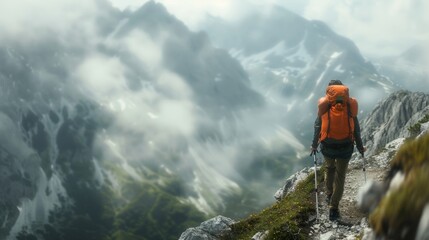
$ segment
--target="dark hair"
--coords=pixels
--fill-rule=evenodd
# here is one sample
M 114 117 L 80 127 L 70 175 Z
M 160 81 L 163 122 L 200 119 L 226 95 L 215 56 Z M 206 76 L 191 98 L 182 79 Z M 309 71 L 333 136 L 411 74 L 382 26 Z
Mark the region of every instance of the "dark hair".
M 343 85 L 341 81 L 339 80 L 331 80 L 328 85 L 330 86 L 331 85 Z

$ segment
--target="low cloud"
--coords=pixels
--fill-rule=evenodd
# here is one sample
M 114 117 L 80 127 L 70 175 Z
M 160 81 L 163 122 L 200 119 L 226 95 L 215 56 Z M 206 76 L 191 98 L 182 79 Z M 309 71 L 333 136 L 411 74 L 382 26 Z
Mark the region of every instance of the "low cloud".
M 187 81 L 164 65 L 164 38 L 178 38 L 166 33 L 157 37 L 149 36 L 141 29 L 119 35 L 104 36 L 98 28 L 101 20 L 98 18 L 106 8 L 98 8 L 99 1 L 80 0 L 76 1 L 34 1 L 26 0 L 15 3 L 5 3 L 0 12 L 0 36 L 6 39 L 16 41 L 30 50 L 38 49 L 38 43 L 51 41 L 60 42 L 57 47 L 62 59 L 57 63 L 65 65 L 57 68 L 66 73 L 54 74 L 48 79 L 56 84 L 46 83 L 46 87 L 55 86 L 61 89 L 59 98 L 73 105 L 73 100 L 82 96 L 98 104 L 113 117 L 111 125 L 97 133 L 97 146 L 101 147 L 104 159 L 132 165 L 161 164 L 169 165 L 174 172 L 179 172 L 184 180 L 199 175 L 209 176 L 210 172 L 215 170 L 218 177 L 214 180 L 212 188 L 203 190 L 218 195 L 226 188 L 236 188 L 235 182 L 243 181 L 240 171 L 251 165 L 256 155 L 264 157 L 264 152 L 252 152 L 255 146 L 268 153 L 279 154 L 285 151 L 305 151 L 304 147 L 288 132 L 282 128 L 284 119 L 274 109 L 231 110 L 230 115 L 215 120 L 208 114 L 209 110 L 197 105 L 195 98 L 196 93 Z M 192 12 L 197 11 L 198 18 L 202 17 L 207 7 L 216 10 L 218 15 L 230 18 L 240 17 L 238 9 L 253 8 L 248 4 L 242 6 L 240 1 L 235 3 L 229 8 L 231 1 L 213 1 L 208 5 L 201 3 L 191 5 L 190 1 L 181 2 L 180 6 L 194 6 L 190 8 L 180 8 L 177 1 L 165 2 L 170 11 L 174 6 L 183 11 L 177 17 L 190 17 Z M 37 70 L 45 72 L 53 71 L 49 65 L 41 63 Z M 271 177 L 268 173 L 264 178 L 267 186 L 273 185 Z M 190 19 L 185 21 L 194 21 L 196 25 L 200 19 Z M 62 99 L 70 96 L 74 99 Z M 178 40 L 173 43 L 188 40 Z
M 373 2 L 369 0 L 359 1 L 312 0 L 296 1 L 289 1 L 271 0 L 262 2 L 255 0 L 221 1 L 217 0 L 194 1 L 190 0 L 179 1 L 172 0 L 158 0 L 167 7 L 170 12 L 183 21 L 192 29 L 199 29 L 200 23 L 208 14 L 232 21 L 243 17 L 251 12 L 260 12 L 273 5 L 280 5 L 310 20 L 320 20 L 325 22 L 336 32 L 353 40 L 361 50 L 365 56 L 375 56 L 398 55 L 413 45 L 429 39 L 429 34 L 427 30 L 429 23 L 429 15 L 425 12 L 429 7 L 429 2 L 421 0 L 414 1 L 396 0 L 392 1 L 388 0 Z M 142 1 L 134 0 L 123 1 L 119 0 L 110 0 L 114 6 L 123 9 L 129 7 L 134 9 L 142 5 Z
M 0 35 L 2 39 L 26 44 L 43 40 L 47 36 L 54 36 L 58 39 L 63 38 L 64 41 L 72 41 L 78 39 L 80 35 L 86 36 L 89 34 L 93 36 L 94 29 L 93 20 L 97 15 L 97 5 L 95 1 L 77 0 L 78 1 L 66 0 L 59 1 L 53 0 L 24 0 L 20 1 L 3 1 L 0 10 Z
M 303 12 L 304 16 L 310 19 L 319 19 L 328 23 L 337 33 L 347 36 L 357 43 L 358 47 L 363 51 L 364 55 L 375 56 L 398 55 L 413 45 L 429 39 L 429 32 L 426 30 L 429 25 L 429 17 L 424 9 L 429 9 L 429 2 L 420 0 L 416 1 L 410 1 L 398 0 L 392 1 L 386 0 L 374 2 L 368 0 L 356 2 L 327 0 L 321 1 L 311 0 L 305 8 Z

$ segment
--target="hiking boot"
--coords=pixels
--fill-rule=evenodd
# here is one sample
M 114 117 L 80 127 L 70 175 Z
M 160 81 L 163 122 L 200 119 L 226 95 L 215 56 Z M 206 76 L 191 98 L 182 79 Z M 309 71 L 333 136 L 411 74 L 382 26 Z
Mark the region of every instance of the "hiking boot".
M 340 218 L 340 214 L 338 209 L 332 208 L 330 208 L 329 213 L 329 220 L 332 221 L 338 220 Z

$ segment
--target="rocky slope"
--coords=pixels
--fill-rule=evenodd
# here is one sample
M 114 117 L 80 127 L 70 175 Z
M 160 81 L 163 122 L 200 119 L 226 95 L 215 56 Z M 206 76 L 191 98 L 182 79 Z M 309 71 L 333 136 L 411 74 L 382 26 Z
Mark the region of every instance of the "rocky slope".
M 379 103 L 375 108 L 362 123 L 362 138 L 367 148 L 367 153 L 371 155 L 382 149 L 387 143 L 401 137 L 402 138 L 408 138 L 414 133 L 408 129 L 419 122 L 419 120 L 429 113 L 429 95 L 424 93 L 403 91 L 398 91 Z
M 429 138 L 429 116 L 427 112 L 428 102 L 423 101 L 422 106 L 411 114 L 405 114 L 400 111 L 391 112 L 385 120 L 387 123 L 391 122 L 402 123 L 400 130 L 411 134 L 418 139 L 404 144 L 406 138 L 387 134 L 381 136 L 377 142 L 378 146 L 384 146 L 374 154 L 373 150 L 367 155 L 365 163 L 366 171 L 363 171 L 363 159 L 356 154 L 350 163 L 346 181 L 344 196 L 340 204 L 340 211 L 342 215 L 341 222 L 332 222 L 327 219 L 328 207 L 324 201 L 326 197 L 323 191 L 323 182 L 319 183 L 319 204 L 320 218 L 315 220 L 315 209 L 311 209 L 312 214 L 307 214 L 308 221 L 303 221 L 304 225 L 294 234 L 299 239 L 374 239 L 383 236 L 389 239 L 408 239 L 407 236 L 418 236 L 417 239 L 424 239 L 427 233 L 425 229 L 427 216 L 423 211 L 424 206 L 429 204 L 427 189 L 415 188 L 415 181 L 402 179 L 413 179 L 413 171 L 419 172 L 419 166 L 427 166 L 427 146 L 423 147 Z M 243 237 L 241 232 L 238 239 L 274 239 L 271 232 L 284 231 L 293 229 L 287 222 L 280 224 L 282 230 L 272 227 L 278 224 L 274 219 L 272 224 L 267 224 L 264 230 L 255 222 L 258 216 L 262 216 L 272 209 L 268 208 L 237 223 L 231 221 L 227 231 L 221 238 L 201 238 L 205 239 L 234 239 L 227 234 L 237 234 L 236 227 L 248 224 L 248 237 Z M 290 195 L 295 195 L 297 191 L 303 191 L 299 185 L 304 182 L 312 181 L 314 168 L 302 170 L 289 178 L 281 189 L 274 196 L 279 202 L 272 206 L 287 204 L 283 201 L 291 201 Z M 398 108 L 411 109 L 412 103 L 420 102 L 428 96 L 423 94 L 407 92 L 400 92 L 392 94 L 378 106 L 396 104 Z M 409 187 L 415 190 L 414 195 L 406 197 L 404 202 L 385 204 L 392 197 L 385 192 L 394 192 L 400 196 L 401 191 L 396 191 L 401 185 L 405 188 Z M 407 206 L 418 206 L 417 213 L 405 221 L 400 221 L 404 214 L 396 210 Z M 375 115 L 383 115 L 384 111 L 390 112 L 390 108 L 376 107 L 364 122 L 376 125 L 373 120 Z M 410 122 L 413 118 L 419 125 L 418 130 L 404 128 L 406 122 Z M 398 232 L 394 228 L 404 229 L 405 235 L 392 235 L 390 231 Z M 409 101 L 396 101 L 401 95 L 405 100 L 404 95 L 408 97 Z M 188 233 L 183 233 L 180 239 L 190 239 Z M 403 172 L 401 177 L 397 177 L 398 165 Z M 408 222 L 413 222 L 412 231 L 408 231 Z M 383 225 L 380 221 L 389 221 L 390 226 Z M 395 215 L 388 215 L 389 209 L 393 209 Z M 402 132 L 391 127 L 391 132 Z M 314 202 L 314 196 L 308 194 L 306 198 L 310 197 Z M 278 212 L 276 219 L 282 219 Z M 379 122 L 379 127 L 383 126 L 384 122 Z M 421 227 L 416 227 L 420 222 Z M 388 138 L 394 138 L 391 142 Z M 286 211 L 284 215 L 290 215 Z M 426 172 L 420 176 L 425 176 Z

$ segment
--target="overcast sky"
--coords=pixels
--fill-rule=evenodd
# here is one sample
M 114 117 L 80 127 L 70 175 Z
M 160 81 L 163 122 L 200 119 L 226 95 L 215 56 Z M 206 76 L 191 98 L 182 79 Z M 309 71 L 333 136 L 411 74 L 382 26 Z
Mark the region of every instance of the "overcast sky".
M 336 32 L 353 40 L 366 57 L 396 55 L 401 53 L 414 44 L 429 41 L 429 1 L 419 0 L 380 0 L 376 1 L 368 0 L 353 1 L 349 0 L 291 0 L 287 1 L 277 0 L 197 0 L 157 0 L 165 5 L 170 12 L 183 21 L 193 30 L 197 30 L 199 23 L 206 13 L 229 19 L 234 19 L 244 15 L 249 11 L 274 4 L 278 4 L 310 20 L 316 19 L 324 21 Z M 133 9 L 142 5 L 149 0 L 110 0 L 117 7 L 123 9 L 128 7 Z

